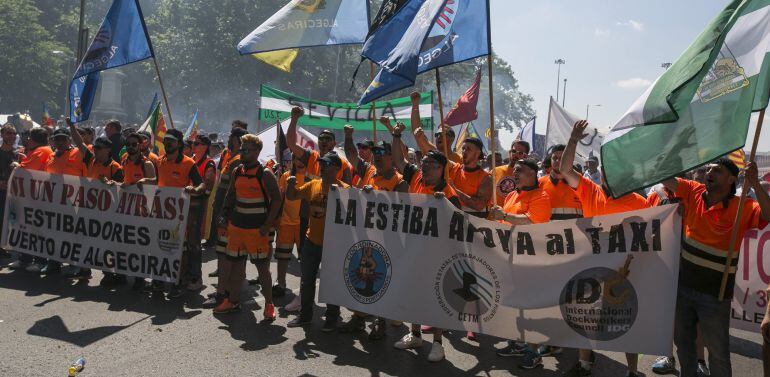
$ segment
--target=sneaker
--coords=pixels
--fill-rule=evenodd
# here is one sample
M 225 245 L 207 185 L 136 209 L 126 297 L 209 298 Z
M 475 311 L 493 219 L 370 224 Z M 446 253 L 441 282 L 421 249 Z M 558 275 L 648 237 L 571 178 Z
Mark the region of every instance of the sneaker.
M 202 280 L 203 279 L 198 279 L 197 281 L 189 283 L 185 288 L 186 290 L 191 291 L 197 291 L 201 290 L 204 286 Z
M 208 274 L 209 277 L 218 277 L 219 274 L 218 269 Z
M 469 331 L 466 333 L 466 337 L 471 341 L 477 341 L 476 334 L 473 332 Z
M 438 342 L 433 342 L 433 344 L 430 352 L 428 356 L 428 360 L 431 362 L 437 362 L 442 360 L 445 358 L 445 354 L 444 349 L 442 344 Z
M 541 357 L 553 356 L 562 353 L 563 349 L 559 347 L 544 345 L 539 346 L 537 352 Z
M 376 319 L 371 326 L 371 331 L 368 337 L 369 341 L 375 341 L 384 339 L 386 334 L 386 321 L 383 319 Z
M 274 298 L 280 298 L 285 296 L 286 294 L 286 288 L 283 287 L 277 284 L 272 287 L 272 294 Z
M 513 342 L 509 342 L 505 348 L 501 349 L 496 352 L 497 355 L 503 357 L 512 357 L 517 356 L 515 357 L 523 356 L 527 347 L 525 343 Z
M 47 275 L 59 273 L 61 272 L 61 264 L 49 262 L 39 270 L 40 274 Z
M 255 286 L 256 289 L 258 289 L 260 288 L 260 284 L 258 278 L 254 279 L 251 279 L 247 280 L 249 286 Z
M 338 332 L 343 333 L 350 333 L 364 331 L 366 325 L 364 317 L 358 316 L 354 314 L 349 321 L 341 324 L 338 328 Z
M 536 352 L 527 347 L 523 356 L 522 361 L 519 365 L 520 368 L 527 369 L 533 369 L 542 366 L 542 357 Z
M 336 318 L 326 318 L 326 319 L 322 328 L 322 332 L 331 332 L 337 329 L 337 325 L 338 319 Z
M 23 269 L 27 267 L 27 265 L 18 260 L 17 260 L 6 266 L 12 270 L 16 270 Z
M 710 371 L 704 360 L 698 360 L 698 365 L 696 373 L 697 377 L 706 377 L 710 376 Z
M 276 317 L 274 304 L 266 304 L 264 309 L 263 312 L 263 316 L 265 321 L 274 321 Z
M 577 362 L 570 370 L 563 374 L 564 377 L 587 377 L 592 375 L 592 374 L 591 370 L 584 369 L 580 363 L 581 362 Z
M 295 296 L 291 303 L 287 304 L 289 305 L 284 306 L 284 310 L 288 312 L 299 312 L 301 309 L 301 298 L 298 294 L 297 296 Z
M 433 328 L 432 326 L 422 325 L 420 328 L 422 332 L 430 332 L 434 329 Z
M 652 366 L 652 371 L 657 374 L 675 374 L 677 370 L 676 365 L 676 361 L 675 357 L 668 357 L 664 356 L 662 357 L 658 357 L 655 361 Z
M 204 308 L 209 309 L 215 308 L 225 299 L 225 295 L 218 295 L 215 291 L 212 296 L 210 296 L 203 302 L 201 306 Z
M 132 286 L 132 290 L 137 291 L 143 290 L 145 286 L 145 280 L 141 278 L 135 277 L 134 280 L 134 282 Z
M 288 322 L 286 326 L 289 328 L 303 327 L 304 326 L 311 324 L 311 320 L 307 320 L 302 318 L 301 316 L 297 316 L 292 320 Z
M 240 308 L 240 304 L 238 303 L 233 304 L 228 298 L 226 298 L 222 300 L 222 301 L 213 311 L 214 314 L 222 314 L 231 313 L 239 310 Z
M 39 264 L 35 263 L 29 264 L 31 265 L 26 266 L 25 271 L 33 273 L 40 273 L 43 267 Z
M 423 341 L 421 337 L 416 336 L 410 332 L 405 335 L 398 341 L 394 343 L 394 348 L 403 350 L 417 348 L 421 347 Z

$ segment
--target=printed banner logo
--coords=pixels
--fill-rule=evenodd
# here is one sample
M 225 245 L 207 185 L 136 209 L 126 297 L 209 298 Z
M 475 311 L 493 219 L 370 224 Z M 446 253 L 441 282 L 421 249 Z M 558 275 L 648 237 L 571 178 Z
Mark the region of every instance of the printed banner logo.
M 179 248 L 180 244 L 179 232 L 181 223 L 177 223 L 175 229 L 160 229 L 158 232 L 158 247 L 162 250 L 168 252 L 174 251 Z
M 504 176 L 506 177 L 501 178 L 497 185 L 497 189 L 499 193 L 500 193 L 502 197 L 507 197 L 507 195 L 514 191 L 516 188 L 515 182 L 512 177 L 508 176 Z
M 343 269 L 345 284 L 351 296 L 359 302 L 366 304 L 370 304 L 378 301 L 386 292 L 390 284 L 392 273 L 392 264 L 389 255 L 383 246 L 376 242 L 370 241 L 360 241 L 352 246 L 348 251 L 345 260 Z
M 479 256 L 462 253 L 459 253 L 444 261 L 441 265 L 435 279 L 434 290 L 439 304 L 444 312 L 462 322 L 475 323 L 486 322 L 492 319 L 496 314 L 500 299 L 500 289 L 501 285 L 498 277 L 491 265 Z
M 723 56 L 717 59 L 709 72 L 707 73 L 698 89 L 697 94 L 701 101 L 705 103 L 745 87 L 749 86 L 749 81 L 744 72 L 744 70 L 738 63 L 734 56 L 730 52 L 730 56 Z
M 637 294 L 633 286 L 627 278 L 629 259 L 624 267 L 619 271 L 604 267 L 597 267 L 584 270 L 571 279 L 563 289 L 560 298 L 560 304 L 562 315 L 567 324 L 580 335 L 593 340 L 606 341 L 616 339 L 628 332 L 635 322 L 639 310 Z

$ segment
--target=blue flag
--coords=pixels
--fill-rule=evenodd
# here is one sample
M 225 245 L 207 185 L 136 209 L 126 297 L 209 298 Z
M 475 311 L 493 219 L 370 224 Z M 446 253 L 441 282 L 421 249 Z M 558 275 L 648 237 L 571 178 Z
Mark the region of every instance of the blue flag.
M 114 0 L 108 12 L 75 73 L 70 85 L 70 117 L 73 122 L 80 122 L 88 119 L 98 84 L 100 71 L 140 61 L 155 56 L 152 47 L 146 28 L 138 0 Z
M 448 0 L 433 20 L 431 29 L 423 39 L 416 57 L 408 62 L 415 68 L 407 71 L 398 71 L 391 68 L 390 62 L 396 54 L 401 53 L 396 48 L 399 43 L 397 36 L 402 34 L 406 39 L 406 30 L 411 26 L 407 21 L 416 17 L 423 22 L 429 18 L 423 9 L 429 1 L 423 0 L 412 0 L 406 4 L 392 17 L 380 26 L 365 43 L 362 55 L 382 66 L 382 68 L 362 97 L 358 104 L 364 104 L 400 89 L 413 85 L 417 74 L 440 67 L 464 61 L 489 54 L 488 21 L 488 0 Z

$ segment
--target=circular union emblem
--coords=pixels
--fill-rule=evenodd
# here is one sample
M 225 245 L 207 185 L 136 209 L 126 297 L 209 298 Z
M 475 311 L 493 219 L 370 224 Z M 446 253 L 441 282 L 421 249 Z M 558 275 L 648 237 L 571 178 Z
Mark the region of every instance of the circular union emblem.
M 343 270 L 345 283 L 351 296 L 358 301 L 365 304 L 371 304 L 379 300 L 386 292 L 389 286 L 392 274 L 392 266 L 390 258 L 387 252 L 383 246 L 376 242 L 375 241 L 361 241 L 353 245 L 348 251 L 345 258 Z
M 628 332 L 633 325 L 638 313 L 638 298 L 634 288 L 627 277 L 612 269 L 604 267 L 595 267 L 583 271 L 574 276 L 563 289 L 560 298 L 560 304 L 562 315 L 567 324 L 580 335 L 590 339 L 604 341 L 616 339 Z
M 497 188 L 500 193 L 502 197 L 505 197 L 516 189 L 515 182 L 512 177 L 506 176 L 502 178 L 498 183 Z
M 492 266 L 485 260 L 477 255 L 458 253 L 443 262 L 440 267 L 435 277 L 434 290 L 441 309 L 448 315 L 456 318 L 460 321 L 475 324 L 486 322 L 494 317 L 498 309 L 501 292 L 501 286 L 498 276 Z

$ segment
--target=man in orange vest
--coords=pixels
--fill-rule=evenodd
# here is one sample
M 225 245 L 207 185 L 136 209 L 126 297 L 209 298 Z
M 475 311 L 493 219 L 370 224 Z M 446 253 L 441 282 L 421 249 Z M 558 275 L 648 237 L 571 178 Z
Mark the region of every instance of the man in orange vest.
M 271 170 L 264 167 L 259 163 L 258 157 L 262 149 L 262 142 L 257 136 L 249 134 L 242 137 L 240 151 L 241 163 L 233 172 L 232 180 L 227 192 L 221 218 L 218 223 L 220 227 L 227 226 L 228 240 L 227 255 L 220 266 L 219 283 L 217 288 L 227 295 L 213 311 L 216 315 L 239 310 L 241 288 L 245 279 L 246 257 L 256 261 L 265 302 L 263 314 L 265 320 L 271 321 L 275 319 L 275 310 L 273 305 L 270 269 L 271 248 L 269 234 L 273 223 L 280 213 L 280 194 L 276 179 Z
M 166 154 L 160 158 L 157 168 L 157 177 L 140 179 L 136 184 L 140 186 L 144 184 L 156 184 L 160 187 L 175 187 L 182 188 L 191 195 L 200 195 L 207 189 L 206 183 L 201 177 L 192 158 L 184 156 L 182 152 L 184 136 L 180 130 L 172 129 L 166 132 L 163 142 Z M 182 261 L 179 273 L 180 279 L 187 273 L 187 261 L 190 251 L 186 247 L 182 255 Z M 168 296 L 174 298 L 183 295 L 178 284 L 173 284 L 169 291 Z M 199 226 L 199 219 L 190 218 L 188 213 L 187 220 L 187 226 Z M 160 291 L 162 287 L 162 283 L 158 281 L 153 281 L 153 290 Z

